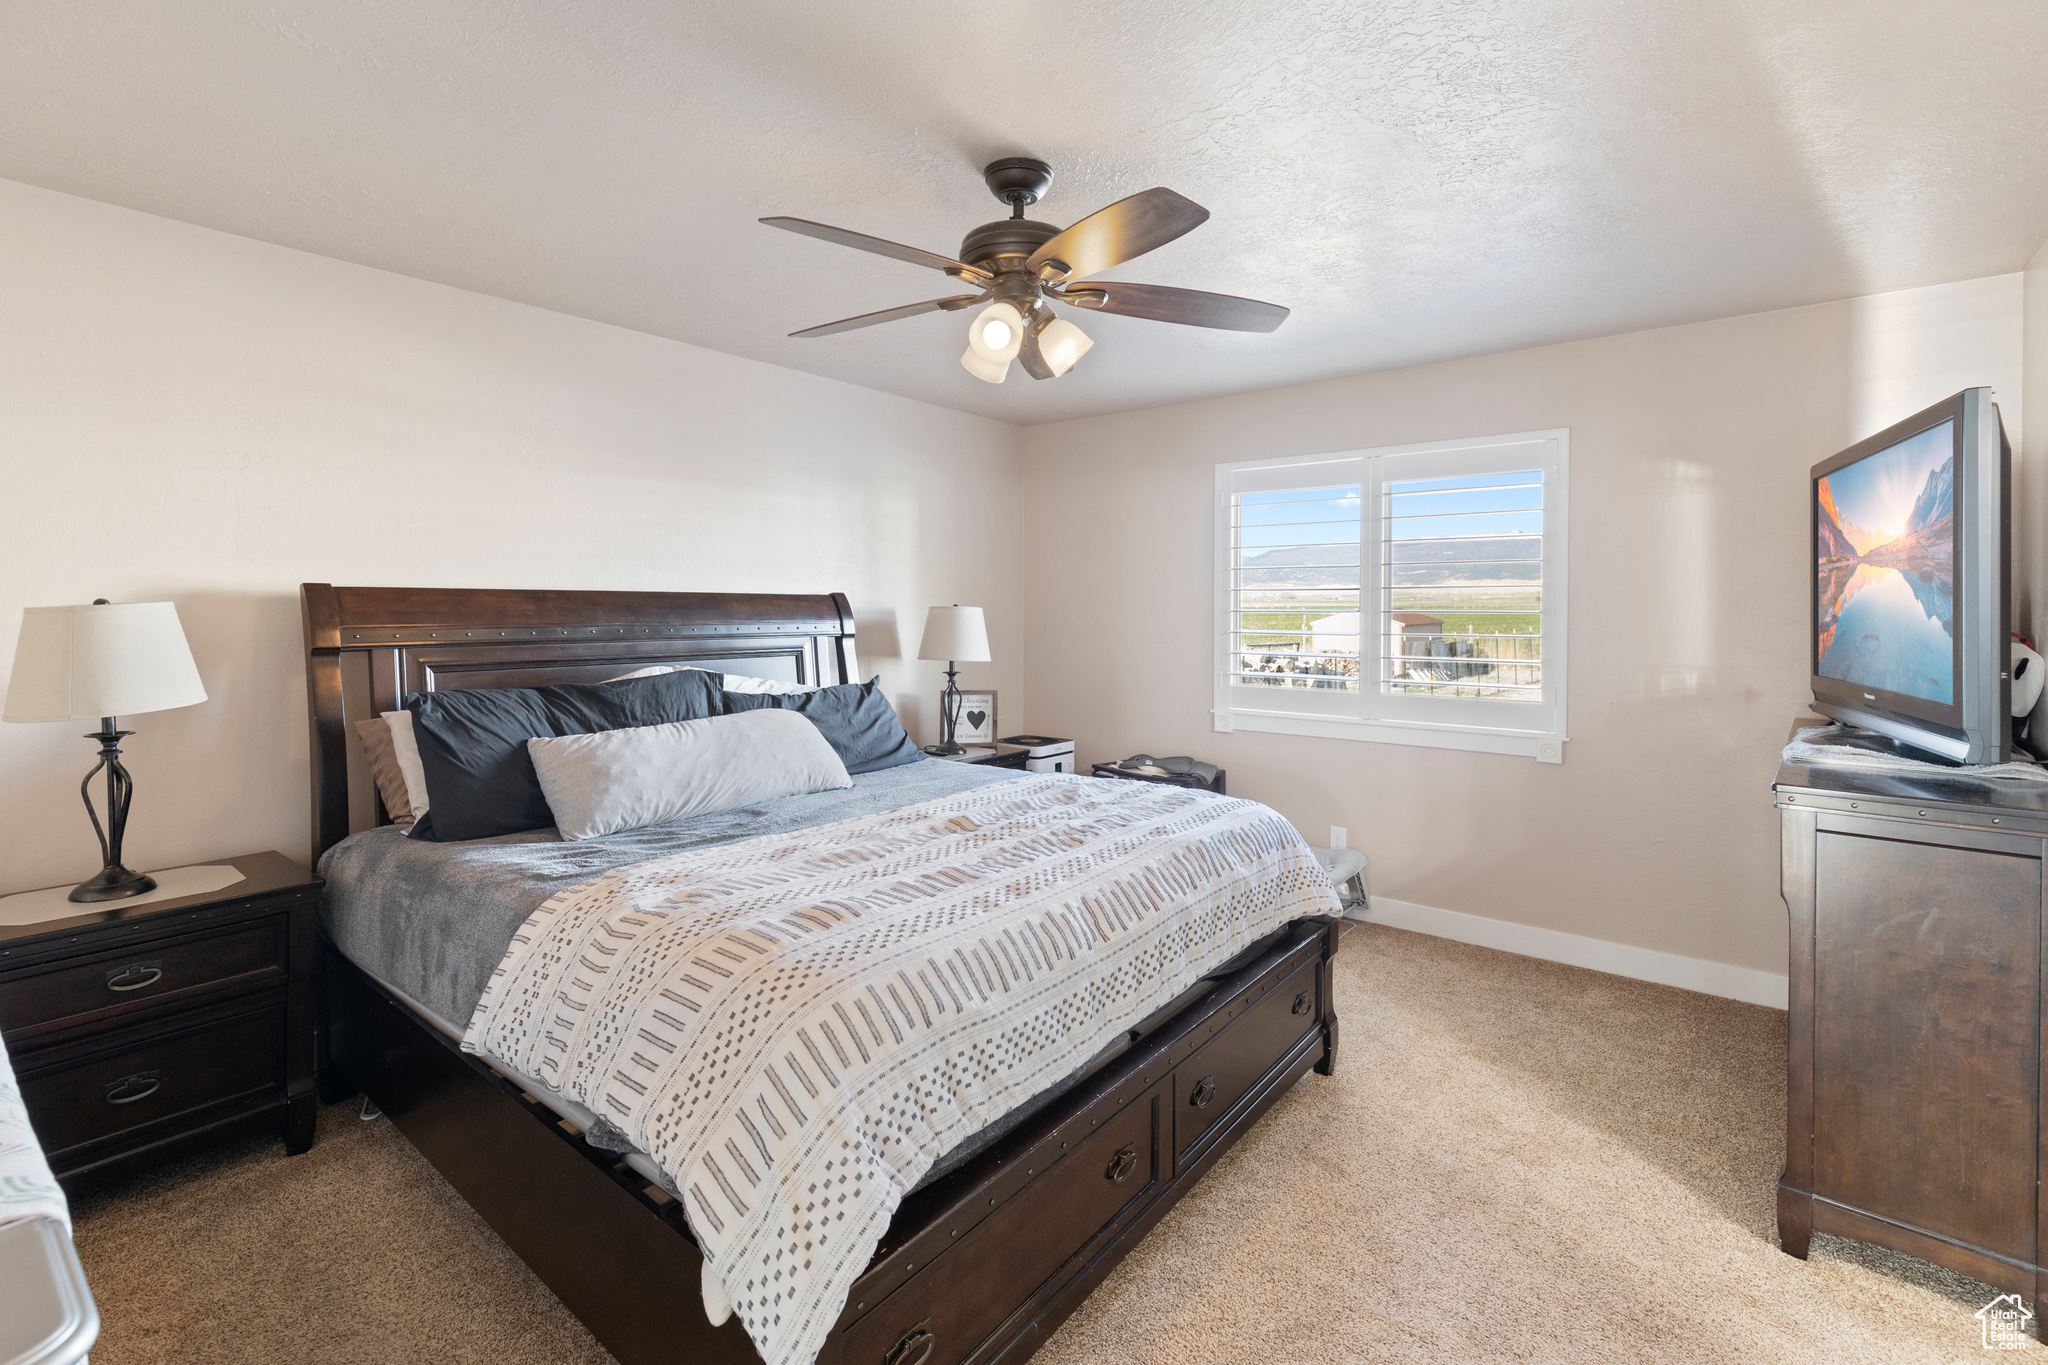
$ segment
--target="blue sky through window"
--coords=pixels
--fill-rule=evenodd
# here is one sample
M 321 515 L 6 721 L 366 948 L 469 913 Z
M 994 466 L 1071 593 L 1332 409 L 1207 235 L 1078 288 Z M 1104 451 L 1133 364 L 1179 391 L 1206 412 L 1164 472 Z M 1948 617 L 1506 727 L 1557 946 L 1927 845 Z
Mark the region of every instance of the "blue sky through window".
M 1539 470 L 1516 473 L 1496 473 L 1448 478 L 1391 482 L 1386 485 L 1389 538 L 1397 541 L 1447 537 L 1537 535 L 1542 534 L 1542 475 Z
M 1360 490 L 1357 486 L 1337 487 L 1239 495 L 1238 502 L 1239 544 L 1247 554 L 1280 546 L 1356 544 L 1359 538 Z

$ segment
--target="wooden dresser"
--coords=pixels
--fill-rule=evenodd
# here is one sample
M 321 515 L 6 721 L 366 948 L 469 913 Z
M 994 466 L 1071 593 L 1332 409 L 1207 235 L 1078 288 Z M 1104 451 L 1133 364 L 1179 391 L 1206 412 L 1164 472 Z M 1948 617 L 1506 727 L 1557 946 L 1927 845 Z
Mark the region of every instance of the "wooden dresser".
M 1786 764 L 1774 784 L 1781 821 L 1782 891 L 1790 915 L 1787 1155 L 1778 1190 L 1778 1224 L 1784 1251 L 1803 1258 L 1815 1231 L 1854 1238 L 1910 1253 L 2031 1299 L 2047 1289 L 2048 1205 L 2039 1197 L 2042 1166 L 2044 859 L 2048 859 L 2048 785 Z
M 58 890 L 0 899 L 0 1036 L 12 1060 L 30 1120 L 59 1180 L 70 1190 L 224 1138 L 262 1131 L 279 1132 L 293 1153 L 310 1146 L 315 1115 L 312 969 L 319 880 L 273 851 L 215 861 L 215 889 L 139 902 L 68 904 Z

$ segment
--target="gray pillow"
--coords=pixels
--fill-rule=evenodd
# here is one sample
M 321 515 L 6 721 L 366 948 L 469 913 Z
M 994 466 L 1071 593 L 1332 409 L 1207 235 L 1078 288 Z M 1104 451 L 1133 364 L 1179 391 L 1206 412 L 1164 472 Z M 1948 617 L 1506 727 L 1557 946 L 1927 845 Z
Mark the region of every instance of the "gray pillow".
M 529 738 L 526 747 L 562 839 L 578 840 L 734 808 L 766 799 L 853 786 L 845 767 L 814 724 L 794 711 L 767 709 L 734 715 L 578 735 Z
M 865 684 L 833 685 L 794 695 L 750 694 L 725 690 L 722 707 L 728 715 L 772 707 L 797 712 L 811 720 L 840 757 L 849 774 L 863 774 L 919 760 L 923 756 L 902 727 L 888 699 L 881 693 L 878 677 Z

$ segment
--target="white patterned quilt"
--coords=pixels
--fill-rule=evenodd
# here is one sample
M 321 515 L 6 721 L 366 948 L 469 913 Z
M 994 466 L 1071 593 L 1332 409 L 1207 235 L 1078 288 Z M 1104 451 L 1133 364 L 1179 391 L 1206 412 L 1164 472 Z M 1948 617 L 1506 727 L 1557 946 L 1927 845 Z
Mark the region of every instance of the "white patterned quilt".
M 0 1225 L 35 1217 L 48 1217 L 70 1227 L 67 1201 L 54 1177 L 34 1133 L 4 1046 L 0 1046 Z
M 608 1121 L 673 1179 L 709 1264 L 768 1365 L 808 1365 L 822 1346 L 906 1191 L 950 1148 L 1071 1073 L 1116 1037 L 1268 933 L 1301 916 L 1339 913 L 1329 882 L 1298 833 L 1269 807 L 1163 785 L 1050 775 L 996 783 L 888 813 L 677 854 L 615 870 L 554 896 L 525 922 L 480 1000 L 462 1046 L 551 1085 Z

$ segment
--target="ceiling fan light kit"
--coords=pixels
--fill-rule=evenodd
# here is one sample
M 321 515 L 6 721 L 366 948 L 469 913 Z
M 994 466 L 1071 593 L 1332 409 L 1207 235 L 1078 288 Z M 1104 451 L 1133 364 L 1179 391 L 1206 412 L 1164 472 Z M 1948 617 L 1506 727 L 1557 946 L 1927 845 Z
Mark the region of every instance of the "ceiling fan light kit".
M 977 316 L 970 330 L 969 345 L 986 360 L 1008 362 L 1016 357 L 1022 345 L 1024 330 L 1023 316 L 1015 306 L 1004 300 L 992 304 Z
M 997 384 L 1004 383 L 1010 364 L 1007 360 L 990 360 L 982 356 L 971 344 L 962 354 L 961 363 L 968 373 L 986 382 Z
M 1023 217 L 1025 209 L 1043 197 L 1054 176 L 1048 163 L 1032 158 L 1013 157 L 991 162 L 982 173 L 990 192 L 1012 207 L 1012 217 L 983 225 L 966 235 L 957 259 L 807 220 L 785 217 L 762 218 L 764 224 L 934 269 L 978 293 L 949 296 L 853 317 L 791 333 L 796 337 L 827 336 L 933 311 L 955 311 L 986 304 L 970 325 L 962 367 L 984 382 L 1003 383 L 1012 360 L 1019 360 L 1036 380 L 1066 374 L 1094 344 L 1079 327 L 1051 311 L 1054 303 L 1153 320 L 1226 330 L 1271 332 L 1288 316 L 1288 308 L 1249 299 L 1166 287 L 1101 281 L 1075 289 L 1070 284 L 1167 244 L 1206 221 L 1209 211 L 1166 188 L 1149 189 L 1113 204 L 1064 229 Z
M 1038 346 L 1040 354 L 1055 378 L 1064 374 L 1094 345 L 1094 341 L 1072 322 L 1054 317 L 1039 333 Z

